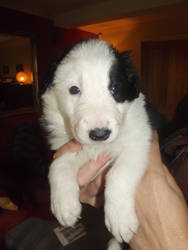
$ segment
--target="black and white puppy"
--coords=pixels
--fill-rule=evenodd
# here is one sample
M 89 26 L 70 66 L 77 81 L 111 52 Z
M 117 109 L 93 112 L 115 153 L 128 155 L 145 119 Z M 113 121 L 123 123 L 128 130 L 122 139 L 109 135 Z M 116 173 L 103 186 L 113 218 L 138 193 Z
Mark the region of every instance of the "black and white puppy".
M 83 149 L 78 153 L 66 154 L 54 160 L 50 168 L 49 175 L 49 179 L 51 190 L 51 208 L 53 213 L 62 225 L 73 226 L 80 216 L 81 210 L 81 205 L 79 199 L 79 188 L 77 182 L 77 172 L 81 165 L 91 159 L 96 159 L 99 154 L 103 152 L 108 152 L 112 155 L 111 168 L 106 176 L 105 193 L 105 221 L 106 225 L 109 230 L 119 242 L 129 242 L 136 231 L 138 227 L 138 222 L 135 212 L 135 190 L 146 170 L 152 130 L 146 108 L 145 97 L 139 92 L 138 83 L 138 76 L 129 58 L 129 52 L 120 53 L 115 49 L 104 41 L 96 39 L 89 39 L 76 44 L 60 61 L 55 68 L 48 83 L 48 87 L 42 97 L 44 109 L 44 113 L 43 117 L 46 122 L 47 129 L 50 133 L 49 141 L 53 150 L 57 150 L 61 146 L 70 140 L 74 138 L 83 145 Z

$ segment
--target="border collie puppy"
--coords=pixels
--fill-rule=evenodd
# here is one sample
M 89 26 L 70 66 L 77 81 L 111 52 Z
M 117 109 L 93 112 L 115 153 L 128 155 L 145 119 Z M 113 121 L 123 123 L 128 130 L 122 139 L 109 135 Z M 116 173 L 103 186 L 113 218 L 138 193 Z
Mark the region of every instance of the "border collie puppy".
M 60 224 L 67 226 L 73 226 L 79 218 L 82 208 L 79 199 L 79 188 L 77 182 L 77 173 L 82 164 L 91 159 L 96 159 L 99 154 L 103 152 L 109 152 L 112 157 L 110 164 L 112 165 L 106 176 L 105 185 L 105 202 L 104 206 L 105 214 L 105 223 L 108 229 L 113 235 L 118 242 L 129 242 L 136 231 L 138 227 L 138 220 L 135 213 L 135 191 L 146 169 L 152 131 L 146 107 L 145 99 L 138 87 L 138 76 L 129 58 L 129 52 L 120 53 L 110 45 L 104 41 L 96 39 L 88 39 L 80 42 L 73 46 L 55 66 L 46 84 L 48 85 L 42 97 L 44 114 L 43 115 L 47 129 L 50 133 L 49 141 L 52 149 L 56 150 L 64 144 L 73 138 L 83 145 L 83 149 L 79 152 L 63 155 L 53 161 L 50 167 L 49 174 L 49 179 L 51 191 L 51 210 L 58 220 Z M 113 245 L 110 249 L 116 249 Z

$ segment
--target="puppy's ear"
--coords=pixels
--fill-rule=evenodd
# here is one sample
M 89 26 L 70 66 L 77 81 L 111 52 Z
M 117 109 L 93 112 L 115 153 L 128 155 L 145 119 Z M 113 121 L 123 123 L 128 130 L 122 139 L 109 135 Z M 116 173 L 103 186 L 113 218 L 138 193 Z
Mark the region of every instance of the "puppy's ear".
M 121 55 L 125 60 L 130 58 L 130 56 L 132 52 L 131 50 L 126 50 L 128 51 L 121 52 Z
M 124 65 L 124 69 L 126 73 L 127 77 L 127 79 L 130 85 L 130 89 L 132 93 L 134 93 L 135 98 L 138 97 L 140 91 L 139 88 L 139 78 L 136 70 L 133 64 L 130 56 L 132 52 L 133 51 L 130 50 L 120 53 L 120 55 Z
M 54 57 L 50 65 L 49 66 L 47 73 L 44 75 L 41 86 L 39 94 L 39 98 L 50 86 L 53 86 L 53 82 L 55 73 L 59 64 L 64 57 L 65 57 L 65 53 L 61 53 L 60 56 L 56 56 L 55 59 Z
M 43 95 L 46 90 L 51 86 L 52 86 L 55 72 L 57 67 L 57 63 L 56 62 L 52 62 L 50 66 L 47 73 L 45 75 L 42 81 L 42 85 L 40 89 L 39 96 Z

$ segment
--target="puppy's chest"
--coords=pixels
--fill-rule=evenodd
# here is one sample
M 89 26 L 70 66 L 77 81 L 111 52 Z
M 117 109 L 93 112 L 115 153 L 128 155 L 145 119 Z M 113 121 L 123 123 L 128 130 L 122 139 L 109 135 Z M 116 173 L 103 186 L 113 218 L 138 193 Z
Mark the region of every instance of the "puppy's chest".
M 108 165 L 114 161 L 118 156 L 121 152 L 121 148 L 120 147 L 116 147 L 113 145 L 106 145 L 102 144 L 104 145 L 84 145 L 82 150 L 76 155 L 77 161 L 78 159 L 78 164 L 82 164 L 92 159 L 96 160 L 99 155 L 103 153 L 107 153 L 109 154 L 111 159 L 110 160 L 106 165 Z

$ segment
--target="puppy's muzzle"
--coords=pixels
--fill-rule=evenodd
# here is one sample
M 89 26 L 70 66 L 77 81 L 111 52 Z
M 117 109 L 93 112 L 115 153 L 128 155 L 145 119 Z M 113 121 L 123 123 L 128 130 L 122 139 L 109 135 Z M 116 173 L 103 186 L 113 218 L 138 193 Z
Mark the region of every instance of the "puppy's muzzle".
M 110 130 L 106 128 L 95 128 L 94 130 L 90 130 L 89 133 L 89 137 L 94 141 L 104 141 L 108 139 L 111 133 L 111 130 Z

